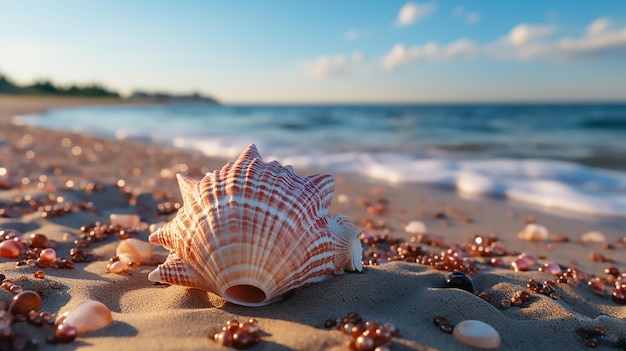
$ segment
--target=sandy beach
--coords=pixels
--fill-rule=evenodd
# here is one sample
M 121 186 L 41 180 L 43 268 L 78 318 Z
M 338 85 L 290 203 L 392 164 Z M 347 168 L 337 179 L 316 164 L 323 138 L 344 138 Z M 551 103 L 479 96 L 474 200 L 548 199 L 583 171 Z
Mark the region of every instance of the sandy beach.
M 42 291 L 42 310 L 61 315 L 86 300 L 99 300 L 113 312 L 113 323 L 101 329 L 80 335 L 70 344 L 47 345 L 46 338 L 54 332 L 52 326 L 35 327 L 25 322 L 13 323 L 13 331 L 37 339 L 40 350 L 109 350 L 121 345 L 128 350 L 225 350 L 211 339 L 228 320 L 258 319 L 263 339 L 253 350 L 348 350 L 351 337 L 337 330 L 324 328 L 325 321 L 356 311 L 366 320 L 395 324 L 402 334 L 392 339 L 391 350 L 473 350 L 433 324 L 434 317 L 442 316 L 454 325 L 466 320 L 481 320 L 496 329 L 502 339 L 499 350 L 588 350 L 580 331 L 601 328 L 603 335 L 596 337 L 597 350 L 622 350 L 626 336 L 626 305 L 610 298 L 615 284 L 604 271 L 611 267 L 626 273 L 626 221 L 610 220 L 540 210 L 496 199 L 463 197 L 448 189 L 435 189 L 409 184 L 390 184 L 334 173 L 336 184 L 331 214 L 344 213 L 364 232 L 364 272 L 340 275 L 322 283 L 303 288 L 282 301 L 267 306 L 251 308 L 234 305 L 211 293 L 177 286 L 157 285 L 146 278 L 156 265 L 144 265 L 122 274 L 107 273 L 107 266 L 121 239 L 113 234 L 84 248 L 101 259 L 90 262 L 76 262 L 74 269 L 62 269 L 16 266 L 17 259 L 0 258 L 0 273 L 26 287 Z M 163 210 L 164 205 L 182 202 L 174 174 L 181 173 L 197 179 L 230 161 L 140 141 L 107 139 L 13 124 L 13 116 L 40 112 L 51 108 L 122 103 L 116 100 L 0 96 L 0 168 L 5 174 L 0 173 L 0 228 L 17 230 L 23 234 L 40 233 L 57 242 L 56 255 L 69 258 L 74 241 L 81 238 L 81 227 L 97 221 L 108 222 L 111 214 L 139 214 L 145 226 L 173 219 L 174 212 Z M 445 287 L 445 277 L 450 273 L 418 262 L 409 252 L 392 262 L 369 265 L 372 243 L 382 235 L 399 240 L 395 245 L 418 248 L 422 257 L 456 247 L 476 269 L 469 273 L 474 292 Z M 530 241 L 517 237 L 529 222 L 543 226 L 549 230 L 548 240 Z M 54 199 L 59 206 L 68 205 L 69 211 L 38 210 L 23 199 Z M 549 261 L 560 265 L 561 270 L 576 269 L 577 277 L 558 277 L 537 269 Z M 536 258 L 527 271 L 514 271 L 510 265 L 523 252 Z M 531 278 L 538 282 L 554 281 L 551 294 L 540 294 L 526 286 Z M 530 293 L 530 299 L 517 306 L 501 306 L 521 290 Z M 405 232 L 405 228 L 411 221 L 421 221 L 427 228 L 424 236 Z M 594 231 L 604 234 L 602 242 L 583 242 L 582 235 Z M 150 232 L 140 227 L 133 237 L 146 241 Z M 0 300 L 10 304 L 13 294 L 0 288 Z M 155 257 L 162 262 L 168 251 L 155 245 Z M 596 292 L 587 282 L 597 280 L 606 290 Z M 480 245 L 499 249 L 477 256 Z M 376 254 L 381 258 L 390 246 L 383 242 Z M 298 174 L 328 172 L 295 168 Z M 45 272 L 44 280 L 32 277 L 38 269 Z M 494 266 L 488 262 L 495 256 L 502 260 Z

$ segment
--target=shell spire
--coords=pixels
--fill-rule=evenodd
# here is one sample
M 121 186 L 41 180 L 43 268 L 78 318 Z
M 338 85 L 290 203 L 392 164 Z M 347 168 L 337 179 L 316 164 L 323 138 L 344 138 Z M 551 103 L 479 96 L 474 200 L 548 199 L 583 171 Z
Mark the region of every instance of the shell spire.
M 233 303 L 248 306 L 260 306 L 276 301 L 284 294 L 307 285 L 322 281 L 345 271 L 361 271 L 362 250 L 358 231 L 346 216 L 339 214 L 331 217 L 328 213 L 334 190 L 334 178 L 327 173 L 299 177 L 291 166 L 284 166 L 276 161 L 264 162 L 255 145 L 251 145 L 233 162 L 229 162 L 220 170 L 208 173 L 200 181 L 178 174 L 177 179 L 184 203 L 174 219 L 150 235 L 149 241 L 163 246 L 171 251 L 166 261 L 148 275 L 149 280 L 203 289 L 214 293 Z

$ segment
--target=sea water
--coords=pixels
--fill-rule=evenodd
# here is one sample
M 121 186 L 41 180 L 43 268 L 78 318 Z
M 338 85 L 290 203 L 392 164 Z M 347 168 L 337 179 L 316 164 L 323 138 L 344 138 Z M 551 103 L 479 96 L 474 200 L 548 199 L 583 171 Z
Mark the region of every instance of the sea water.
M 163 104 L 164 105 L 90 107 L 52 110 L 39 115 L 19 116 L 17 123 L 92 134 L 114 138 L 137 138 L 201 151 L 209 156 L 233 159 L 249 144 L 255 143 L 266 160 L 276 159 L 297 169 L 322 168 L 332 172 L 353 173 L 392 183 L 418 183 L 449 188 L 467 194 L 500 197 L 532 205 L 603 217 L 626 217 L 626 104 L 416 105 L 251 106 L 247 105 Z

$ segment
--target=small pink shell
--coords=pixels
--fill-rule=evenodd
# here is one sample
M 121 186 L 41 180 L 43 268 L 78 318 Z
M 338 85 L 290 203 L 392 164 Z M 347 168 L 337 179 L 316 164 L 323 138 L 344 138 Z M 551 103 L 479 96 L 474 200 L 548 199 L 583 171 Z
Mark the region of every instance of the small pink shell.
M 75 327 L 80 334 L 99 329 L 106 326 L 112 322 L 112 314 L 108 307 L 100 302 L 92 300 L 88 300 L 83 302 L 70 311 L 60 316 L 57 323 L 69 324 Z
M 265 162 L 254 145 L 250 145 L 234 163 L 228 163 L 220 170 L 206 174 L 201 182 L 181 175 L 177 177 L 184 203 L 174 219 L 150 235 L 150 242 L 159 244 L 170 250 L 167 260 L 148 276 L 149 280 L 199 288 L 212 292 L 234 303 L 247 306 L 260 306 L 276 301 L 281 296 L 295 289 L 324 280 L 343 271 L 360 270 L 362 252 L 358 232 L 350 220 L 343 215 L 329 216 L 328 212 L 334 189 L 334 181 L 332 175 L 322 174 L 304 177 L 297 175 L 291 166 L 284 166 L 276 161 Z

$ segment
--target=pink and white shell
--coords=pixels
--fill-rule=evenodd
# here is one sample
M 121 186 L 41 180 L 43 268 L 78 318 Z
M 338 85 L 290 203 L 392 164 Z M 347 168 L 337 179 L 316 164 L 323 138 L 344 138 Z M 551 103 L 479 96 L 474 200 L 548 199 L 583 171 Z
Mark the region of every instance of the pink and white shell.
M 360 271 L 362 252 L 358 231 L 346 216 L 339 214 L 331 217 L 328 213 L 334 189 L 334 178 L 328 174 L 298 176 L 291 166 L 283 166 L 278 161 L 264 162 L 255 145 L 250 145 L 234 163 L 228 163 L 220 170 L 208 173 L 200 181 L 178 174 L 177 178 L 184 203 L 174 219 L 151 234 L 148 240 L 170 250 L 167 260 L 148 275 L 149 280 L 197 288 L 212 292 L 233 303 L 246 306 L 261 306 L 277 301 L 285 294 L 302 287 L 325 280 L 344 271 Z

